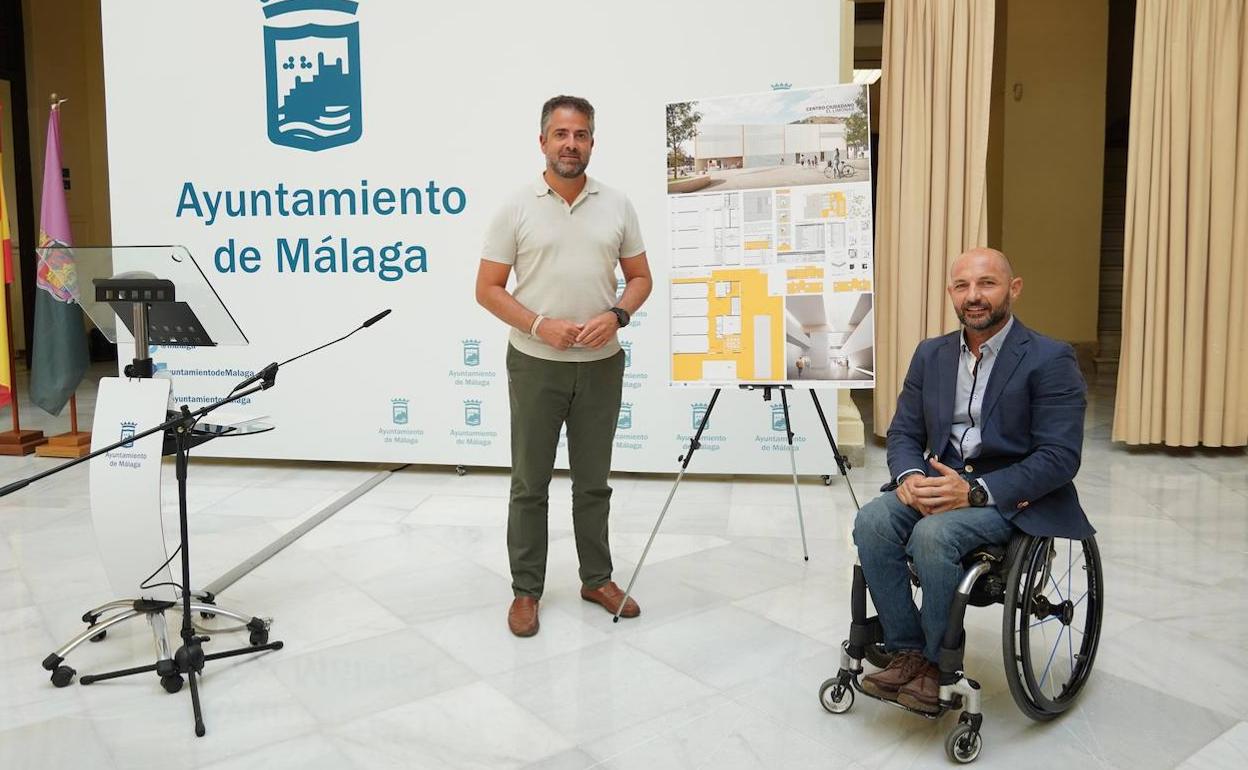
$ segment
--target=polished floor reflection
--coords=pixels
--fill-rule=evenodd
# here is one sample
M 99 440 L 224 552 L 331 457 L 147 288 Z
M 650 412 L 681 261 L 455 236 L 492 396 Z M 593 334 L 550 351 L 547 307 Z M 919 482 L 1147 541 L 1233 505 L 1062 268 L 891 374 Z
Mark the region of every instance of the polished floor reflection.
M 791 490 L 782 479 L 693 477 L 683 484 L 636 589 L 643 616 L 614 626 L 604 611 L 579 599 L 566 474 L 552 488 L 551 549 L 540 634 L 522 641 L 508 634 L 504 616 L 510 596 L 504 532 L 507 478 L 503 472 L 408 468 L 393 476 L 230 588 L 221 601 L 274 619 L 273 634 L 288 645 L 280 652 L 210 664 L 201 689 L 210 734 L 193 737 L 188 694 L 166 695 L 154 675 L 55 689 L 38 662 L 81 627 L 81 612 L 110 597 L 87 510 L 86 470 L 0 500 L 0 767 L 425 768 L 944 767 L 943 741 L 954 717 L 931 723 L 861 698 L 848 715 L 827 715 L 818 703 L 817 686 L 834 671 L 849 617 L 852 503 L 840 478 L 830 488 L 811 478 L 802 487 L 811 560 L 803 563 Z M 1105 568 L 1105 628 L 1093 678 L 1075 708 L 1054 723 L 1032 724 L 1014 707 L 1002 672 L 999 606 L 969 612 L 967 670 L 985 686 L 982 766 L 1102 766 L 1141 768 L 1248 767 L 1248 455 L 1229 451 L 1132 452 L 1109 442 L 1112 387 L 1094 385 L 1078 489 L 1098 533 Z M 373 466 L 195 460 L 191 496 L 196 584 L 206 584 L 377 471 Z M 671 484 L 671 478 L 625 475 L 616 479 L 612 531 L 618 581 L 627 581 Z M 151 632 L 137 622 L 75 652 L 70 661 L 80 674 L 151 662 Z M 886 478 L 882 450 L 872 447 L 851 480 L 863 500 Z M 49 460 L 0 458 L 0 484 L 52 465 Z M 208 649 L 245 645 L 245 634 L 217 634 Z

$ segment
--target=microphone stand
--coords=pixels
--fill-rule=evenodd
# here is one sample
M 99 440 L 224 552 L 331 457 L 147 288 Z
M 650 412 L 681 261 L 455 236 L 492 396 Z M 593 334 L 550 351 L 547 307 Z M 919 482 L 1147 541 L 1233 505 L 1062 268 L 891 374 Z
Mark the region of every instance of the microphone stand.
M 0 487 L 0 497 L 19 491 L 30 484 L 157 433 L 164 432 L 167 442 L 171 437 L 175 446 L 179 518 L 182 617 L 181 632 L 182 645 L 174 654 L 172 660 L 163 660 L 155 664 L 80 677 L 81 685 L 154 671 L 160 673 L 167 690 L 175 693 L 181 686 L 180 674 L 185 674 L 190 686 L 195 734 L 201 738 L 206 732 L 196 679 L 207 661 L 284 648 L 283 641 L 267 642 L 267 627 L 252 628 L 253 640 L 264 639 L 266 643 L 205 655 L 201 645 L 210 638 L 196 635 L 192 622 L 187 491 L 189 449 L 216 436 L 204 436 L 202 441 L 194 442 L 194 426 L 203 417 L 224 406 L 274 386 L 280 365 L 275 362 L 243 381 L 223 399 L 195 410 L 183 404 L 177 414 L 161 424 L 35 475 Z M 342 337 L 289 359 L 286 364 L 341 341 L 372 325 L 392 311 L 386 310 Z M 175 602 L 151 600 L 142 600 L 134 605 L 137 612 L 159 613 L 174 606 Z M 41 663 L 45 670 L 59 672 L 64 659 L 54 652 Z M 66 668 L 70 678 L 74 671 Z
M 174 692 L 181 687 L 180 675 L 185 674 L 189 681 L 196 735 L 201 737 L 206 733 L 196 678 L 201 674 L 206 661 L 284 648 L 283 642 L 277 641 L 205 655 L 201 645 L 210 638 L 196 635 L 192 623 L 187 495 L 187 472 L 189 461 L 189 451 L 193 444 L 193 428 L 200 418 L 223 406 L 271 387 L 276 380 L 268 378 L 212 404 L 192 410 L 184 404 L 175 416 L 163 423 L 88 454 L 0 488 L 0 497 L 13 493 L 35 482 L 162 431 L 174 443 L 179 507 L 179 544 L 181 560 L 182 645 L 174 654 L 172 660 L 164 660 L 154 664 L 81 677 L 80 682 L 84 686 L 99 681 L 151 672 L 159 673 L 167 690 Z M 150 613 L 162 612 L 173 607 L 176 602 L 141 599 L 135 606 L 136 611 Z M 64 659 L 54 652 L 41 663 L 47 671 L 58 671 Z M 257 631 L 267 638 L 267 627 L 251 628 L 254 640 Z M 73 672 L 69 668 L 66 683 Z

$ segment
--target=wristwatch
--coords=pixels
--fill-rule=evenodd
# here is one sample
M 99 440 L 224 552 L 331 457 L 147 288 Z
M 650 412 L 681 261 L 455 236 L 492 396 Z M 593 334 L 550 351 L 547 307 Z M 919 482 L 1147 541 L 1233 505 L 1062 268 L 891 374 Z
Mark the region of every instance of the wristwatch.
M 620 329 L 628 326 L 631 318 L 630 314 L 625 310 L 619 307 L 613 307 L 609 310 L 616 316 Z
M 970 488 L 968 495 L 968 502 L 971 507 L 985 507 L 988 503 L 988 492 L 984 486 L 977 480 L 969 480 Z

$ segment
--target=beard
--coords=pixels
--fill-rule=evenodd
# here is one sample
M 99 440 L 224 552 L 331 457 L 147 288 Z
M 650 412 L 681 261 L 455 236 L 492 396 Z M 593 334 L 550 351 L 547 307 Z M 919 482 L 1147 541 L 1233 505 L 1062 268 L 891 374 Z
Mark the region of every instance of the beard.
M 1010 311 L 1010 304 L 1008 299 L 1000 306 L 995 308 L 987 303 L 982 302 L 965 304 L 956 309 L 956 314 L 962 324 L 966 327 L 976 331 L 982 331 L 993 327 L 1005 321 Z M 989 311 L 979 320 L 973 320 L 967 317 L 967 312 L 973 309 L 981 309 Z
M 558 157 L 552 160 L 549 164 L 550 169 L 557 175 L 566 179 L 575 179 L 584 173 L 589 161 L 578 156 L 576 157 Z

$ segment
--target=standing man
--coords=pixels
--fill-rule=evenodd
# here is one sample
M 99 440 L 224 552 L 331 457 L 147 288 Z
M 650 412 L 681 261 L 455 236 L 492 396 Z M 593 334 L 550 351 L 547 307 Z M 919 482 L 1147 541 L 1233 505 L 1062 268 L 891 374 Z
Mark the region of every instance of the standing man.
M 528 637 L 538 632 L 538 603 L 544 588 L 548 538 L 548 490 L 561 429 L 566 423 L 576 546 L 580 563 L 581 597 L 629 619 L 641 612 L 631 597 L 620 609 L 625 594 L 612 580 L 612 562 L 608 543 L 609 469 L 621 398 L 624 355 L 616 336 L 647 298 L 653 286 L 636 213 L 626 197 L 585 174 L 594 144 L 594 108 L 583 98 L 557 95 L 542 106 L 540 146 L 547 163 L 541 177 L 514 194 L 495 216 L 487 232 L 476 285 L 476 300 L 511 328 L 507 360 L 510 399 L 512 469 L 508 526 L 508 548 L 515 596 L 508 613 L 509 629 L 517 636 Z M 615 268 L 618 263 L 626 281 L 623 295 L 617 298 Z M 518 280 L 511 294 L 505 288 L 513 266 Z
M 1016 528 L 1033 535 L 1083 539 L 1094 533 L 1080 505 L 1072 481 L 1080 465 L 1087 391 L 1071 346 L 1026 329 L 1011 313 L 1011 304 L 1021 294 L 1022 282 L 1002 252 L 979 247 L 959 256 L 952 267 L 948 292 L 963 330 L 921 342 L 913 356 L 887 437 L 887 460 L 893 481 L 881 496 L 862 507 L 855 521 L 854 538 L 867 584 L 883 628 L 886 651 L 896 653 L 887 669 L 863 678 L 863 688 L 871 694 L 929 713 L 939 712 L 938 656 L 957 584 L 963 573 L 959 560 L 978 545 L 1007 543 Z M 912 600 L 906 556 L 913 560 L 923 591 L 921 615 Z

